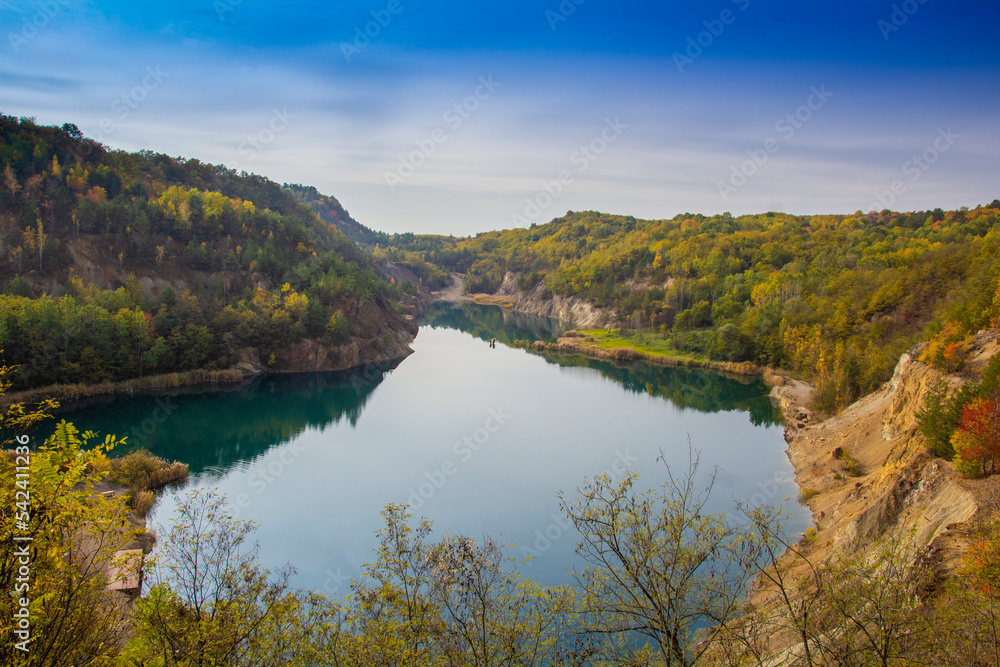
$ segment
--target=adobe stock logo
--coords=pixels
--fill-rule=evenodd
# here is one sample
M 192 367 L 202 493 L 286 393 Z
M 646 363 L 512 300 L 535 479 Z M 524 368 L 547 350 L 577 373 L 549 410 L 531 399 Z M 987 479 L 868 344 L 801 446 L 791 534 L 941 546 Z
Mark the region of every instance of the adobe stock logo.
M 404 8 L 400 0 L 389 0 L 385 8 L 378 10 L 372 10 L 370 14 L 373 20 L 367 22 L 363 26 L 359 25 L 355 27 L 355 36 L 352 42 L 341 42 L 340 48 L 346 62 L 350 63 L 355 56 L 359 54 L 371 44 L 393 21 L 396 16 L 403 12 Z
M 281 109 L 273 108 L 271 119 L 255 133 L 247 136 L 246 140 L 237 145 L 237 152 L 247 163 L 252 161 L 284 132 L 289 128 L 296 115 L 291 113 L 285 107 Z M 238 163 L 233 167 L 237 171 L 241 171 L 243 163 Z
M 129 433 L 136 439 L 129 444 L 136 442 L 146 443 L 150 437 L 156 433 L 160 425 L 166 422 L 179 407 L 177 404 L 172 402 L 171 397 L 164 396 L 156 399 L 156 406 L 150 414 L 150 416 L 137 425 L 132 427 Z
M 546 526 L 535 531 L 533 536 L 535 541 L 530 545 L 522 545 L 521 550 L 522 557 L 530 564 L 536 558 L 550 550 L 574 525 L 571 519 L 562 512 L 558 512 L 550 514 L 552 521 Z M 627 448 L 624 452 L 620 451 L 615 451 L 615 457 L 608 469 L 603 475 L 613 482 L 619 482 L 632 468 L 633 464 L 639 461 L 638 457 L 632 455 Z
M 951 125 L 947 129 L 939 128 L 938 134 L 929 146 L 922 152 L 914 155 L 901 166 L 902 175 L 907 176 L 910 183 L 916 183 L 940 160 L 943 155 L 952 149 L 961 136 L 953 131 Z M 891 208 L 896 202 L 898 198 L 902 196 L 908 191 L 909 187 L 902 179 L 896 179 L 890 183 L 886 190 L 875 190 L 874 195 L 876 200 L 869 204 L 868 211 L 877 211 Z
M 826 104 L 835 95 L 823 85 L 810 87 L 810 94 L 805 103 L 775 122 L 774 129 L 781 137 L 769 137 L 762 144 L 760 148 L 747 150 L 748 159 L 739 164 L 731 164 L 728 181 L 716 181 L 716 187 L 723 202 L 727 202 L 729 197 L 745 186 L 770 160 L 771 156 L 779 152 L 785 142 L 791 141 L 795 136 Z
M 398 158 L 399 162 L 395 171 L 385 171 L 384 176 L 390 191 L 394 192 L 397 186 L 403 183 L 412 176 L 438 152 L 439 147 L 447 142 L 451 133 L 459 130 L 463 125 L 502 85 L 491 75 L 479 77 L 478 84 L 473 93 L 446 109 L 442 116 L 442 120 L 449 129 L 439 127 L 430 132 L 427 136 L 414 142 L 416 149 L 405 155 L 400 154 Z
M 514 227 L 527 227 L 557 200 L 576 180 L 574 172 L 569 169 L 563 169 L 553 181 L 541 181 L 542 188 L 532 196 L 525 198 L 525 207 L 521 213 L 513 213 L 510 218 Z M 605 119 L 605 126 L 597 137 L 586 144 L 580 145 L 578 149 L 570 155 L 569 162 L 578 174 L 584 174 L 620 137 L 630 125 L 622 123 L 619 117 Z
M 919 11 L 922 5 L 926 4 L 930 0 L 906 0 L 900 4 L 893 4 L 891 13 L 888 20 L 880 19 L 877 23 L 877 27 L 880 31 L 885 42 L 888 42 L 892 34 L 899 31 L 902 27 L 908 23 L 909 19 Z
M 482 427 L 476 429 L 453 444 L 452 452 L 459 460 L 447 459 L 436 469 L 424 473 L 425 481 L 408 489 L 409 494 L 406 503 L 412 510 L 418 510 L 440 490 L 444 487 L 448 480 L 457 474 L 463 464 L 467 464 L 512 417 L 501 408 L 490 409 Z
M 738 15 L 732 9 L 725 9 L 720 12 L 718 18 L 702 21 L 705 30 L 687 38 L 687 46 L 684 52 L 674 52 L 672 56 L 679 73 L 684 73 L 686 67 L 702 56 L 723 34 L 726 28 L 736 22 Z M 752 0 L 731 0 L 741 12 L 745 12 L 750 6 Z

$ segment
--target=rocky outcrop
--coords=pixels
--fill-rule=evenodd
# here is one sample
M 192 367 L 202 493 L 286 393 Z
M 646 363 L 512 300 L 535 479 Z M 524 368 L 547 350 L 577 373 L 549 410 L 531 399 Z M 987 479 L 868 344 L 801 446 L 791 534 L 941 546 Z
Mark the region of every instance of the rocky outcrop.
M 915 359 L 913 354 L 903 354 L 890 381 L 882 389 L 856 402 L 838 415 L 822 421 L 807 409 L 808 391 L 775 387 L 774 394 L 781 401 L 786 417 L 792 416 L 794 428 L 788 451 L 818 531 L 812 557 L 820 561 L 835 552 L 847 552 L 865 548 L 880 537 L 895 531 L 913 532 L 917 556 L 943 552 L 942 545 L 949 540 L 957 527 L 974 519 L 980 506 L 973 485 L 959 477 L 949 462 L 934 458 L 919 430 L 917 416 L 931 387 L 942 377 L 957 387 L 962 379 L 944 375 Z
M 416 335 L 418 326 L 413 319 L 399 314 L 388 304 L 380 303 L 367 298 L 358 298 L 345 305 L 344 312 L 353 322 L 352 334 L 350 340 L 338 346 L 324 345 L 321 341 L 305 339 L 276 354 L 275 363 L 266 370 L 280 372 L 314 372 L 347 370 L 365 365 L 400 360 L 413 353 L 409 345 Z M 243 359 L 242 355 L 240 361 L 253 364 L 254 358 Z
M 493 296 L 509 301 L 509 307 L 516 311 L 563 320 L 582 328 L 593 327 L 613 319 L 614 315 L 582 299 L 550 294 L 546 292 L 544 282 L 540 282 L 536 287 L 527 292 L 520 290 L 518 284 L 519 274 L 507 272 L 499 289 Z
M 791 426 L 788 451 L 802 495 L 813 514 L 816 533 L 798 544 L 811 563 L 819 564 L 834 556 L 857 555 L 866 558 L 882 537 L 897 536 L 913 541 L 906 553 L 913 567 L 933 575 L 933 581 L 941 581 L 952 574 L 967 551 L 975 523 L 996 487 L 995 480 L 968 481 L 957 476 L 951 463 L 932 456 L 919 429 L 917 416 L 931 387 L 941 378 L 957 387 L 963 380 L 957 377 L 944 375 L 917 360 L 917 351 L 902 355 L 891 380 L 880 389 L 845 409 L 841 414 L 824 419 L 807 408 L 812 394 L 810 386 L 778 377 L 773 393 Z M 780 633 L 771 638 L 775 664 L 800 650 L 797 637 Z M 763 606 L 775 601 L 769 584 L 761 579 L 750 596 L 753 604 Z M 788 582 L 810 575 L 806 563 L 785 557 L 791 569 L 785 576 Z
M 386 261 L 381 266 L 383 273 L 397 284 L 409 283 L 416 287 L 416 291 L 412 294 L 402 293 L 399 297 L 399 305 L 402 311 L 411 318 L 415 320 L 425 313 L 429 305 L 434 299 L 432 291 L 422 284 L 420 279 L 411 269 Z

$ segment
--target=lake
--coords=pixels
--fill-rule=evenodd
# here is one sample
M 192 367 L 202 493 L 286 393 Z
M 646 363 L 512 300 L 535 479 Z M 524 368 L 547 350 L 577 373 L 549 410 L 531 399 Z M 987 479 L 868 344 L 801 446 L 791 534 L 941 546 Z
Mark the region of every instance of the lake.
M 507 345 L 519 340 L 553 339 L 567 328 L 563 323 L 472 304 L 455 307 L 438 304 L 427 316 L 413 345 L 415 353 L 400 363 L 339 374 L 268 376 L 237 388 L 96 401 L 60 416 L 86 429 L 129 436 L 130 448 L 144 447 L 162 457 L 190 464 L 193 475 L 185 487 L 160 499 L 150 522 L 164 536 L 178 496 L 196 487 L 216 487 L 227 495 L 235 515 L 257 523 L 261 562 L 274 569 L 288 562 L 296 568 L 295 585 L 336 595 L 345 593 L 364 562 L 372 561 L 381 510 L 389 503 L 409 503 L 415 516 L 430 518 L 437 534 L 488 535 L 511 546 L 510 556 L 533 557 L 523 572 L 544 583 L 568 582 L 567 569 L 579 564 L 574 553 L 576 535 L 559 513 L 558 491 L 572 495 L 589 477 L 605 473 L 616 475 L 627 465 L 641 472 L 643 487 L 659 486 L 665 475 L 660 453 L 670 465 L 686 471 L 689 440 L 701 452 L 703 471 L 719 468 L 713 499 L 717 510 L 739 498 L 775 504 L 798 497 L 777 412 L 762 381 L 693 369 L 631 364 L 531 352 Z M 808 526 L 809 513 L 792 500 L 793 530 Z

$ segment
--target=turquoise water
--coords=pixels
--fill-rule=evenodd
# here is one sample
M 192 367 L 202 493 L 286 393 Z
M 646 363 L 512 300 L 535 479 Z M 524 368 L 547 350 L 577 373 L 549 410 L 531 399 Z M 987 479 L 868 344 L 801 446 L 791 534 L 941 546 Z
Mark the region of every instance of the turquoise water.
M 615 364 L 576 357 L 541 355 L 505 346 L 509 341 L 553 338 L 566 328 L 558 322 L 508 313 L 496 308 L 468 304 L 458 309 L 435 307 L 413 344 L 414 354 L 395 366 L 372 367 L 359 373 L 267 377 L 237 389 L 95 402 L 62 416 L 84 429 L 129 435 L 130 445 L 191 464 L 193 475 L 185 487 L 161 498 L 150 521 L 165 535 L 177 496 L 195 487 L 216 487 L 226 494 L 236 515 L 257 523 L 261 560 L 270 568 L 289 563 L 297 569 L 296 586 L 342 594 L 371 557 L 382 510 L 387 503 L 409 503 L 417 516 L 430 518 L 437 533 L 487 535 L 511 545 L 511 556 L 533 556 L 524 573 L 548 584 L 568 581 L 566 570 L 576 566 L 575 536 L 560 513 L 556 493 L 572 494 L 589 477 L 607 472 L 617 476 L 626 464 L 643 473 L 642 484 L 652 487 L 664 480 L 663 462 L 686 469 L 689 439 L 701 453 L 703 471 L 719 468 L 713 499 L 718 510 L 740 499 L 778 503 L 798 495 L 776 411 L 762 383 L 694 369 Z M 794 502 L 795 526 L 806 527 L 809 516 Z

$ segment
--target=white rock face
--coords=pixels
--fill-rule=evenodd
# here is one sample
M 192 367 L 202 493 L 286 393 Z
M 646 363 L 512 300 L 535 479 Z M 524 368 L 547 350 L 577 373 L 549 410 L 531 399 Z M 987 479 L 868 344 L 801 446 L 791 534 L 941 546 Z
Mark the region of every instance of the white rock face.
M 579 298 L 550 295 L 546 299 L 544 282 L 540 283 L 533 289 L 527 292 L 521 291 L 518 287 L 519 274 L 508 272 L 495 296 L 512 298 L 512 309 L 516 311 L 564 320 L 582 328 L 594 326 L 613 318 L 611 314 Z

